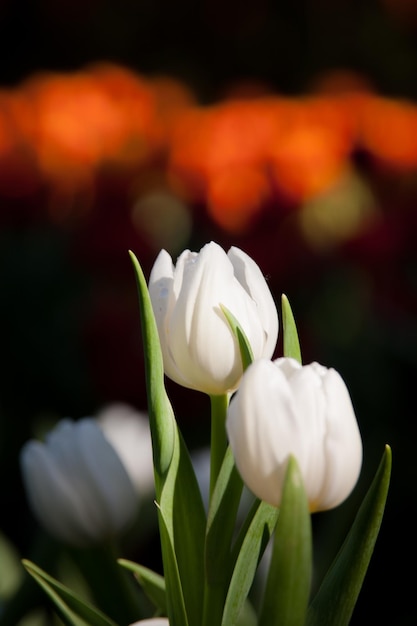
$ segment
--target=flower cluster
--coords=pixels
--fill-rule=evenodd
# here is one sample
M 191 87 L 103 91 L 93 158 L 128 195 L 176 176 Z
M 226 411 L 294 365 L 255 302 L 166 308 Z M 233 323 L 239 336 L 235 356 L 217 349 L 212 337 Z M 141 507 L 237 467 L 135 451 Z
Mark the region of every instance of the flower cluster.
M 332 508 L 347 498 L 357 481 L 362 461 L 362 444 L 356 419 L 347 388 L 339 374 L 316 363 L 304 367 L 290 357 L 269 361 L 275 351 L 278 332 L 278 317 L 272 296 L 258 266 L 241 250 L 232 247 L 227 254 L 214 242 L 203 247 L 200 253 L 183 252 L 174 267 L 168 252 L 161 252 L 153 268 L 149 283 L 149 290 L 159 333 L 166 375 L 180 384 L 215 396 L 239 389 L 230 403 L 227 422 L 227 431 L 238 469 L 246 483 L 259 498 L 279 507 L 287 462 L 292 453 L 300 464 L 312 511 Z M 230 311 L 240 323 L 252 350 L 254 362 L 244 374 L 238 341 L 231 331 L 222 307 Z
M 380 96 L 363 82 L 346 80 L 338 90 L 324 85 L 317 92 L 298 98 L 283 97 L 267 91 L 259 98 L 228 98 L 209 106 L 202 106 L 190 88 L 182 82 L 164 77 L 149 79 L 116 65 L 102 63 L 89 66 L 72 74 L 46 73 L 36 75 L 14 88 L 0 92 L 0 163 L 0 194 L 35 200 L 40 189 L 48 188 L 49 207 L 54 219 L 65 218 L 72 210 L 69 200 L 82 198 L 83 215 L 93 202 L 103 171 L 121 174 L 133 183 L 139 199 L 132 212 L 133 227 L 141 220 L 142 205 L 161 193 L 175 205 L 184 201 L 206 206 L 211 219 L 223 229 L 236 235 L 247 232 L 259 215 L 272 205 L 277 213 L 288 204 L 301 205 L 311 221 L 310 201 L 334 194 L 342 185 L 355 208 L 346 211 L 349 224 L 345 238 L 360 230 L 372 207 L 371 185 L 357 176 L 354 155 L 357 150 L 366 151 L 377 169 L 382 165 L 400 176 L 417 169 L 417 151 L 413 139 L 417 126 L 417 108 L 412 102 Z
M 311 513 L 336 507 L 349 496 L 359 477 L 362 461 L 362 441 L 349 393 L 339 373 L 316 363 L 303 366 L 294 319 L 287 298 L 282 301 L 283 356 L 273 360 L 278 338 L 278 314 L 270 291 L 258 265 L 238 247 L 226 252 L 212 241 L 197 253 L 185 250 L 175 264 L 164 249 L 156 260 L 147 285 L 136 258 L 132 255 L 137 277 L 144 338 L 150 429 L 144 428 L 131 409 L 119 405 L 101 413 L 97 420 L 63 421 L 48 436 L 45 443 L 28 442 L 21 453 L 22 469 L 30 503 L 41 524 L 61 541 L 78 546 L 97 545 L 120 534 L 134 520 L 140 493 L 147 490 L 150 452 L 152 439 L 155 499 L 158 511 L 164 576 L 123 558 L 118 563 L 134 572 L 144 592 L 156 608 L 153 618 L 137 604 L 121 619 L 126 624 L 143 617 L 131 626 L 186 626 L 190 624 L 240 626 L 247 623 L 262 626 L 319 623 L 325 614 L 328 623 L 348 624 L 379 530 L 389 483 L 390 457 L 387 451 L 343 549 L 332 567 L 338 573 L 329 577 L 309 608 L 312 565 Z M 164 375 L 183 386 L 206 393 L 211 400 L 210 484 L 207 502 L 164 387 Z M 108 620 L 28 561 L 25 568 L 38 580 L 72 625 L 87 614 L 92 626 L 110 626 Z M 261 606 L 255 610 L 248 596 L 269 537 L 273 540 Z M 242 498 L 244 486 L 254 495 L 250 505 Z M 118 598 L 109 608 L 118 607 L 117 620 L 125 603 Z M 339 591 L 347 585 L 354 590 L 347 596 Z

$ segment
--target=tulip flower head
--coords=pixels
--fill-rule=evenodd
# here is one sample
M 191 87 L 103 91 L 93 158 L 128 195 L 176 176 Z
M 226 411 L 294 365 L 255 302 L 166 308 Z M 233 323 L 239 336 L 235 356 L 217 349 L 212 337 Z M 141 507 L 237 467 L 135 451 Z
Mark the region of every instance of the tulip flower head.
M 115 450 L 106 438 L 95 420 L 86 418 L 75 422 L 63 420 L 48 434 L 44 443 L 32 440 L 25 444 L 20 457 L 22 473 L 29 503 L 40 524 L 55 537 L 70 545 L 85 546 L 107 540 L 120 532 L 134 519 L 138 504 L 138 495 L 121 460 Z
M 239 322 L 249 341 L 255 360 L 262 357 L 271 358 L 275 348 L 278 334 L 278 316 L 272 296 L 260 269 L 254 261 L 240 249 L 233 247 L 226 253 L 217 243 L 211 242 L 203 247 L 199 253 L 184 251 L 178 259 L 175 268 L 169 254 L 163 249 L 157 258 L 150 275 L 149 290 L 160 339 L 166 376 L 183 386 L 205 392 L 210 395 L 222 395 L 237 388 L 243 372 L 239 347 L 220 306 L 226 307 Z
M 333 369 L 328 369 L 318 363 L 302 366 L 294 359 L 280 358 L 273 362 L 262 358 L 249 366 L 242 379 L 239 389 L 231 401 L 227 421 L 227 432 L 238 469 L 244 481 L 257 497 L 275 506 L 280 504 L 287 463 L 290 454 L 296 458 L 303 478 L 311 512 L 333 508 L 346 499 L 357 482 L 362 462 L 362 441 L 349 393 L 340 375 Z

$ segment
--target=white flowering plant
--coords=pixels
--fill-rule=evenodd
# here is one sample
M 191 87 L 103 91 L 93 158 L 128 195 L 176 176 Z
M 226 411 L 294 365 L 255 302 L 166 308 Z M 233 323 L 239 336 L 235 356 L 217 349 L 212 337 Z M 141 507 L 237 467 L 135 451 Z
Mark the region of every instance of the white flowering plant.
M 137 280 L 144 349 L 149 418 L 152 440 L 155 493 L 163 571 L 157 573 L 135 562 L 118 558 L 113 567 L 133 572 L 141 592 L 147 596 L 153 609 L 145 615 L 139 608 L 135 625 L 206 626 L 343 626 L 349 624 L 371 558 L 382 521 L 391 472 L 391 450 L 386 446 L 380 465 L 343 544 L 314 596 L 311 591 L 313 562 L 311 514 L 338 506 L 354 490 L 362 465 L 362 443 L 353 407 L 345 383 L 336 371 L 315 363 L 303 366 L 294 316 L 286 296 L 282 297 L 283 356 L 272 362 L 278 336 L 278 315 L 270 291 L 256 263 L 240 250 L 233 248 L 227 254 L 213 242 L 196 254 L 185 250 L 175 266 L 165 250 L 159 255 L 147 284 L 137 258 L 131 254 Z M 189 453 L 165 388 L 165 375 L 182 385 L 208 394 L 211 401 L 210 483 L 207 514 Z M 47 574 L 32 562 L 24 561 L 25 567 L 52 599 L 65 622 L 72 626 L 126 626 L 124 618 L 110 617 Z M 252 603 L 251 592 L 261 559 L 269 543 L 271 553 L 260 602 Z M 236 521 L 244 484 L 254 495 L 242 523 Z

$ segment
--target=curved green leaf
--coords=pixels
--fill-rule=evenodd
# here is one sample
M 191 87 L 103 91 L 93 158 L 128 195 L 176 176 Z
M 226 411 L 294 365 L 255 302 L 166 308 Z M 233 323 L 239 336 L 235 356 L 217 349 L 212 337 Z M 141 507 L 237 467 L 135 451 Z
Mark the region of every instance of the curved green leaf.
M 288 298 L 283 294 L 281 299 L 283 330 L 283 353 L 285 357 L 290 357 L 296 359 L 300 364 L 302 363 L 301 352 L 297 330 L 293 313 Z
M 156 490 L 162 554 L 167 597 L 168 615 L 172 626 L 182 626 L 201 623 L 204 586 L 204 546 L 206 518 L 201 495 L 187 448 L 178 429 L 170 403 L 165 390 L 163 363 L 157 328 L 147 285 L 140 266 L 135 256 L 130 252 L 136 274 L 141 314 L 149 410 L 154 456 Z
M 259 500 L 255 505 L 257 512 L 248 514 L 253 516 L 244 535 L 243 540 L 238 542 L 238 552 L 225 603 L 221 626 L 236 626 L 254 579 L 257 567 L 277 522 L 279 512 L 277 508 Z
M 225 581 L 230 576 L 231 544 L 235 526 L 237 513 L 243 488 L 243 482 L 236 468 L 232 452 L 229 446 L 226 453 L 216 484 L 210 504 L 207 523 L 205 556 L 207 579 L 210 584 Z
M 118 563 L 123 567 L 133 572 L 138 582 L 149 599 L 158 610 L 159 614 L 166 615 L 167 613 L 166 594 L 166 590 L 164 577 L 146 567 L 125 559 L 118 559 Z
M 55 605 L 63 619 L 71 626 L 117 626 L 113 621 L 90 604 L 86 602 L 68 588 L 57 581 L 33 563 L 27 560 L 21 561 L 28 572 L 44 590 Z
M 236 337 L 238 341 L 241 356 L 243 371 L 252 363 L 254 359 L 252 350 L 248 339 L 243 329 L 236 318 L 224 305 L 219 305 L 232 331 Z
M 294 457 L 290 457 L 287 468 L 278 523 L 274 535 L 274 540 L 272 556 L 263 600 L 259 626 L 304 626 L 310 592 L 312 569 L 312 537 L 310 513 L 301 473 Z
M 170 559 L 175 557 L 180 582 L 190 625 L 201 623 L 203 604 L 204 582 L 204 548 L 206 521 L 206 516 L 199 488 L 188 452 L 180 432 L 176 430 L 175 444 L 172 460 L 161 493 L 159 505 L 159 510 L 164 522 L 164 533 L 161 527 L 161 542 L 164 559 L 164 573 L 168 597 L 172 596 L 170 601 L 175 602 L 175 595 L 171 588 L 172 584 L 169 572 L 173 574 L 176 570 L 165 558 L 165 542 L 169 536 L 169 544 L 166 556 Z
M 170 524 L 166 522 L 162 511 L 158 509 L 160 524 L 160 530 L 161 544 L 163 552 L 164 572 L 166 583 L 166 591 L 167 611 L 171 626 L 189 626 L 183 591 L 181 578 L 175 553 L 174 544 L 172 540 L 172 533 L 169 528 Z
M 376 542 L 383 516 L 389 487 L 392 460 L 390 447 L 387 445 L 374 479 L 363 501 L 352 526 L 334 562 L 327 573 L 318 592 L 309 608 L 307 626 L 347 626 L 350 621 Z
M 134 254 L 129 252 L 134 267 L 138 291 L 143 339 L 148 405 L 152 438 L 154 465 L 156 473 L 156 493 L 158 498 L 160 493 L 161 485 L 161 480 L 167 471 L 171 461 L 174 447 L 175 429 L 175 421 L 172 408 L 165 390 L 163 361 L 158 332 L 146 281 L 139 263 Z

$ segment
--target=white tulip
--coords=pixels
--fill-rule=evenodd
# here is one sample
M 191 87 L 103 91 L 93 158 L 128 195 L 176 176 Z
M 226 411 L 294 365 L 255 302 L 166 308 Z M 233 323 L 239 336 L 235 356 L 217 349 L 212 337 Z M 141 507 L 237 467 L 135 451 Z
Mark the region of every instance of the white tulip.
M 53 430 L 48 434 L 44 443 L 32 440 L 22 448 L 20 460 L 23 478 L 30 506 L 41 525 L 54 536 L 70 545 L 85 546 L 108 539 L 120 532 L 134 519 L 138 504 L 138 495 L 121 460 L 115 450 L 106 438 L 95 420 L 86 418 L 76 422 L 61 420 Z
M 220 395 L 236 389 L 242 374 L 242 365 L 238 344 L 221 309 L 221 304 L 235 316 L 248 338 L 255 358 L 271 358 L 275 349 L 278 332 L 278 316 L 272 296 L 260 269 L 252 259 L 238 248 L 232 247 L 227 254 L 218 244 L 211 242 L 203 247 L 199 253 L 184 251 L 178 259 L 175 268 L 170 256 L 165 250 L 161 251 L 153 267 L 149 282 L 149 290 L 160 338 L 166 375 L 181 385 L 213 395 Z
M 151 435 L 148 414 L 139 411 L 127 404 L 121 403 L 113 403 L 106 406 L 96 415 L 96 419 L 104 434 L 119 456 L 140 496 L 154 496 L 154 473 Z
M 293 455 L 298 462 L 303 478 L 311 512 L 333 508 L 346 499 L 357 482 L 362 462 L 362 441 L 349 393 L 340 375 L 333 369 L 328 369 L 316 363 L 305 366 L 290 358 L 280 358 L 273 362 L 263 359 L 251 364 L 244 374 L 239 389 L 231 401 L 227 421 L 227 431 L 237 467 L 244 481 L 257 497 L 275 506 L 280 506 L 284 477 L 289 455 Z

